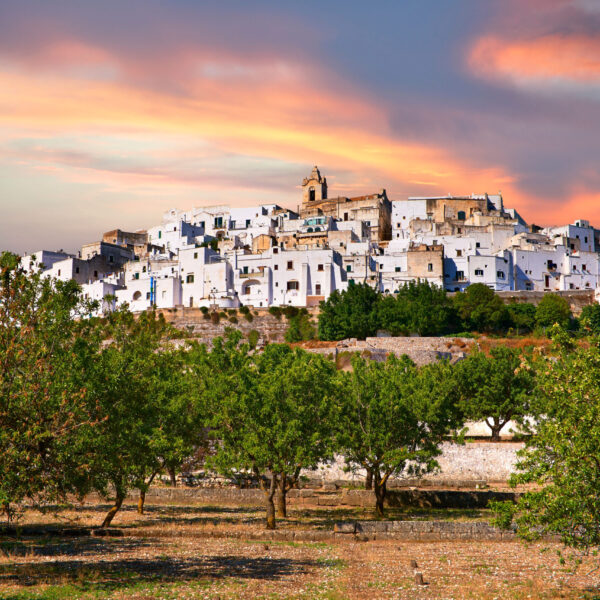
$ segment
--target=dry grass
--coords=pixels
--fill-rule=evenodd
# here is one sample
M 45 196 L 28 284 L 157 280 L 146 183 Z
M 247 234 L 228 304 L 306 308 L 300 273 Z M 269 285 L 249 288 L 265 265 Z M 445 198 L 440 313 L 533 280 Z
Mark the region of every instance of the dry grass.
M 323 542 L 256 542 L 243 537 L 262 529 L 262 510 L 251 508 L 192 506 L 150 506 L 147 515 L 137 516 L 131 504 L 117 517 L 116 524 L 124 533 L 124 537 L 106 538 L 85 537 L 70 538 L 53 534 L 0 539 L 0 600 L 122 599 L 253 598 L 351 599 L 408 598 L 503 599 L 595 598 L 592 587 L 597 580 L 597 574 L 586 575 L 592 567 L 592 560 L 588 558 L 576 573 L 570 573 L 560 564 L 554 543 L 544 554 L 542 545 L 525 545 L 518 542 L 473 542 L 452 540 L 436 542 L 371 541 L 340 540 Z M 289 522 L 280 524 L 282 529 L 318 528 L 338 518 L 348 518 L 347 511 L 292 510 Z M 77 526 L 97 523 L 106 506 L 87 506 L 61 515 Z M 26 513 L 25 523 L 44 523 L 47 528 L 56 521 L 50 516 Z M 411 559 L 416 561 L 427 585 L 415 585 Z M 237 537 L 206 537 L 212 532 L 218 535 L 232 534 Z

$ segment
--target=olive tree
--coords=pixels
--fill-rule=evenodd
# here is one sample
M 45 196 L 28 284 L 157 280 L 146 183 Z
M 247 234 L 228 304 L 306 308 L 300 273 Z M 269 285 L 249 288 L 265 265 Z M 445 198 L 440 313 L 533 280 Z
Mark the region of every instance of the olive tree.
M 343 384 L 341 415 L 338 425 L 339 446 L 348 463 L 353 467 L 363 468 L 372 473 L 376 514 L 383 517 L 388 480 L 393 476 L 418 476 L 433 471 L 438 465 L 435 459 L 441 452 L 440 444 L 461 425 L 451 366 L 443 362 L 418 368 L 406 355 L 399 359 L 392 356 L 383 364 L 355 355 L 352 360 L 352 372 L 340 374 Z
M 265 495 L 267 529 L 276 528 L 276 519 L 274 497 L 278 491 L 279 516 L 286 517 L 286 493 L 297 481 L 302 469 L 314 467 L 333 453 L 333 429 L 337 380 L 334 363 L 323 356 L 309 353 L 283 345 L 269 345 L 263 353 L 247 357 L 247 347 L 236 350 L 230 346 L 227 352 L 243 354 L 242 358 L 225 359 L 226 364 L 238 364 L 238 369 L 213 370 L 215 384 L 210 404 L 214 407 L 213 432 L 217 441 L 217 452 L 213 462 L 221 471 L 248 470 L 255 475 Z M 223 346 L 219 344 L 213 352 L 223 353 Z

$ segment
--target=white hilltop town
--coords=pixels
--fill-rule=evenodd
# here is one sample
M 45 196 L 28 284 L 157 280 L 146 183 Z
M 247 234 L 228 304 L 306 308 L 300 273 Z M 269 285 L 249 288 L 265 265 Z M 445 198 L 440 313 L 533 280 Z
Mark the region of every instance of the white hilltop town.
M 101 240 L 84 245 L 76 255 L 42 249 L 21 258 L 24 268 L 42 268 L 45 276 L 78 281 L 86 298 L 100 300 L 98 312 L 105 312 L 127 302 L 132 311 L 161 308 L 214 306 L 221 308 L 282 306 L 315 306 L 336 290 L 345 290 L 351 282 L 367 284 L 384 293 L 393 293 L 407 281 L 424 280 L 451 291 L 461 291 L 473 283 L 482 283 L 497 291 L 539 291 L 598 290 L 600 272 L 600 232 L 586 220 L 577 220 L 574 224 L 542 228 L 527 224 L 515 210 L 505 207 L 502 195 L 480 194 L 457 196 L 410 197 L 402 200 L 389 200 L 385 189 L 360 197 L 328 196 L 327 181 L 316 166 L 302 182 L 302 197 L 298 212 L 270 203 L 250 207 L 204 206 L 185 211 L 172 209 L 163 214 L 162 223 L 144 231 L 129 232 L 118 229 L 104 233 Z

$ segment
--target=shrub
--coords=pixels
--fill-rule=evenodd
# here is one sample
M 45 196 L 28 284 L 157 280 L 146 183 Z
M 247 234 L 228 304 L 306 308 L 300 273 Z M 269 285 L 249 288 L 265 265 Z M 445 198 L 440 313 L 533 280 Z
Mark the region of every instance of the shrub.
M 564 298 L 556 294 L 548 293 L 543 297 L 536 310 L 535 320 L 538 325 L 544 328 L 557 324 L 563 327 L 568 327 L 570 321 L 571 315 L 570 307 L 568 301 Z
M 249 322 L 253 322 L 254 317 L 250 311 L 249 311 L 245 313 L 244 314 L 244 318 Z
M 230 315 L 228 319 L 230 323 L 237 324 L 238 322 L 238 320 L 236 316 L 234 315 Z
M 286 318 L 290 319 L 298 315 L 299 313 L 299 309 L 294 306 L 288 305 L 283 308 L 283 312 L 286 317 Z
M 206 315 L 209 311 L 208 307 L 204 306 L 202 306 L 201 308 L 200 306 L 200 311 L 204 314 L 202 315 Z
M 506 306 L 495 292 L 485 285 L 478 283 L 469 286 L 465 292 L 458 292 L 454 297 L 454 303 L 463 328 L 480 332 L 496 332 L 506 330 L 510 323 L 510 316 Z
M 258 331 L 254 329 L 252 329 L 248 334 L 248 342 L 251 348 L 252 349 L 256 348 L 257 345 L 260 337 L 260 335 Z
M 250 309 L 246 306 L 240 306 L 239 308 L 239 312 L 245 315 L 249 313 L 250 311 Z
M 316 330 L 307 313 L 299 313 L 297 315 L 289 319 L 289 325 L 284 337 L 285 341 L 289 343 L 311 340 L 316 336 Z
M 281 318 L 281 310 L 279 306 L 270 306 L 268 310 L 269 313 L 279 319 Z

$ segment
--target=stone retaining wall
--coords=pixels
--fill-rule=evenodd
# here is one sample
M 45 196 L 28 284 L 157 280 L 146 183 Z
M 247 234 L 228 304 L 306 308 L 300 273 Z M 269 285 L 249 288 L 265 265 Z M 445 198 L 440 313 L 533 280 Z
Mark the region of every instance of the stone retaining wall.
M 416 506 L 426 508 L 485 508 L 490 500 L 514 500 L 515 494 L 511 492 L 439 490 L 388 490 L 386 505 L 390 507 L 401 507 Z M 223 505 L 263 506 L 265 501 L 264 493 L 258 489 L 220 488 L 188 488 L 180 487 L 174 488 L 152 487 L 147 491 L 146 502 L 168 502 L 181 503 L 186 502 Z M 371 508 L 374 504 L 375 499 L 373 491 L 344 489 L 335 491 L 308 489 L 295 489 L 288 491 L 288 506 L 364 507 Z M 129 499 L 134 500 L 138 494 L 132 492 Z
M 397 539 L 427 541 L 435 541 L 452 539 L 471 540 L 511 540 L 515 538 L 515 532 L 500 530 L 484 522 L 456 522 L 434 521 L 358 521 L 338 523 L 334 525 L 334 536 L 342 538 L 356 536 L 363 539 Z

